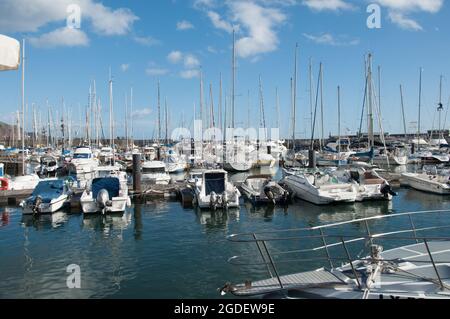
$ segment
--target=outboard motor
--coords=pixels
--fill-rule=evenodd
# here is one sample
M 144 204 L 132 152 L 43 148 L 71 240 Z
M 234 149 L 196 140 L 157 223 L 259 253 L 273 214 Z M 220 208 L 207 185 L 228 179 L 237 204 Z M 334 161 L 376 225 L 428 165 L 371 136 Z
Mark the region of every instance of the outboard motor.
M 380 190 L 381 194 L 383 194 L 385 196 L 391 195 L 392 196 L 397 196 L 398 194 L 392 190 L 392 189 L 391 185 L 385 183 L 381 186 Z
M 218 197 L 216 193 L 214 192 L 213 191 L 210 195 L 210 209 L 215 210 L 217 209 L 218 201 Z
M 96 200 L 98 205 L 103 211 L 104 211 L 107 206 L 108 206 L 109 202 L 109 194 L 107 190 L 105 189 L 103 189 L 98 192 Z
M 264 192 L 267 197 L 272 203 L 273 204 L 275 205 L 276 204 L 275 199 L 275 197 L 271 187 L 270 186 L 266 186 L 264 189 Z
M 39 213 L 40 211 L 40 206 L 43 202 L 43 200 L 41 196 L 37 196 L 34 200 L 33 205 L 33 214 Z

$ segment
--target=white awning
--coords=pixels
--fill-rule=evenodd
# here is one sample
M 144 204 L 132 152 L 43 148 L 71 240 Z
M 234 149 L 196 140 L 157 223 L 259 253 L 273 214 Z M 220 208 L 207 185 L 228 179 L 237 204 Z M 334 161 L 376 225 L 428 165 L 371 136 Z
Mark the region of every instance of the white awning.
M 20 42 L 15 39 L 5 36 L 0 34 L 0 71 L 10 70 L 14 70 L 18 69 L 20 62 Z

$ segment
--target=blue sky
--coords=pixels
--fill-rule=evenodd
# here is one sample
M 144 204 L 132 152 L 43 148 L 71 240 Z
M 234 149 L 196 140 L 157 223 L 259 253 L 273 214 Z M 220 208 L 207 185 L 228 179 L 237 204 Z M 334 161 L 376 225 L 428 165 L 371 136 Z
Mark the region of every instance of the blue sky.
M 403 84 L 408 127 L 414 127 L 410 122 L 417 121 L 419 68 L 423 67 L 423 128 L 432 129 L 439 92 L 439 76 L 444 75 L 443 98 L 446 108 L 450 93 L 447 75 L 450 44 L 446 35 L 450 32 L 449 9 L 444 0 L 396 0 L 362 1 L 340 0 L 154 0 L 109 1 L 87 0 L 0 0 L 0 33 L 20 39 L 27 38 L 26 99 L 29 105 L 34 103 L 46 120 L 46 98 L 54 110 L 62 111 L 61 101 L 63 97 L 76 126 L 87 104 L 89 85 L 95 80 L 104 111 L 105 134 L 108 134 L 108 74 L 110 66 L 114 77 L 115 118 L 118 134 L 122 134 L 125 111 L 125 95 L 133 86 L 135 138 L 150 138 L 155 134 L 157 90 L 157 81 L 161 81 L 161 94 L 169 103 L 171 128 L 179 126 L 183 115 L 188 126 L 192 121 L 194 104 L 199 104 L 199 69 L 203 70 L 205 98 L 209 102 L 209 84 L 213 85 L 214 105 L 218 104 L 219 76 L 222 72 L 224 90 L 230 95 L 231 79 L 231 49 L 233 24 L 237 32 L 237 68 L 236 111 L 238 124 L 247 124 L 247 95 L 250 90 L 252 126 L 259 125 L 258 79 L 261 74 L 268 127 L 275 125 L 275 89 L 280 90 L 281 130 L 283 136 L 289 134 L 290 114 L 290 79 L 293 73 L 295 43 L 299 42 L 299 67 L 297 137 L 310 137 L 308 63 L 312 58 L 315 82 L 320 61 L 324 66 L 325 135 L 337 133 L 337 85 L 342 87 L 342 129 L 353 133 L 358 129 L 364 86 L 364 55 L 371 51 L 374 56 L 374 67 L 382 66 L 382 112 L 384 130 L 393 133 L 403 132 L 400 102 L 399 84 Z M 12 114 L 20 104 L 20 72 L 10 71 L 1 73 L 0 84 L 2 97 L 0 107 L 2 120 L 11 122 Z M 81 29 L 66 30 L 67 5 L 77 3 L 81 8 Z M 366 8 L 372 2 L 381 6 L 381 29 L 368 29 Z

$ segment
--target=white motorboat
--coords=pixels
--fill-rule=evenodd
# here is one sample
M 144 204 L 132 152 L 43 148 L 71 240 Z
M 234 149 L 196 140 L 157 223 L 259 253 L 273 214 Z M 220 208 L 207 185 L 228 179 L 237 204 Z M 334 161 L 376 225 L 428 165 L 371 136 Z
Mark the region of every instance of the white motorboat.
M 22 191 L 29 190 L 30 192 L 35 189 L 38 184 L 40 180 L 39 176 L 35 174 L 31 174 L 29 175 L 19 176 L 11 178 L 5 177 L 1 177 L 0 180 L 1 185 L 0 190 L 3 191 Z
M 426 212 L 406 213 L 370 217 L 309 228 L 267 232 L 263 233 L 229 235 L 228 240 L 243 245 L 255 245 L 259 248 L 244 256 L 235 256 L 229 259 L 230 264 L 248 269 L 254 269 L 259 266 L 266 267 L 270 277 L 253 281 L 249 280 L 240 284 L 227 283 L 220 291 L 222 295 L 230 293 L 238 297 L 261 297 L 267 299 L 426 299 L 450 299 L 450 239 L 448 235 L 448 223 L 449 211 L 430 211 Z M 314 267 L 319 263 L 325 263 L 324 267 L 310 271 L 292 273 L 292 268 L 309 263 Z M 380 223 L 384 224 L 391 223 L 390 232 L 377 232 L 376 226 Z M 280 249 L 279 242 L 289 244 L 290 250 Z M 388 250 L 384 250 L 384 246 L 392 247 Z
M 96 178 L 88 185 L 86 190 L 82 194 L 80 201 L 82 208 L 84 214 L 91 214 L 100 213 L 104 214 L 111 213 L 120 213 L 125 211 L 127 206 L 131 206 L 131 200 L 128 194 L 128 188 L 126 183 L 117 176 L 112 176 L 108 177 L 100 177 Z
M 78 147 L 75 151 L 72 159 L 68 166 L 68 171 L 70 175 L 77 179 L 79 183 L 78 187 L 82 188 L 85 187 L 86 183 L 91 180 L 95 177 L 95 171 L 98 166 L 98 161 L 95 159 L 91 150 L 89 147 Z
M 46 155 L 42 157 L 41 158 L 40 166 L 39 164 L 35 169 L 35 172 L 41 177 L 48 177 L 46 178 L 52 177 L 56 177 L 57 171 L 59 167 L 57 159 L 54 156 Z
M 348 203 L 352 203 L 356 201 L 358 195 L 352 183 L 347 183 L 341 182 L 338 178 L 320 170 L 313 171 L 303 170 L 288 175 L 282 180 L 292 192 L 294 196 L 317 205 L 326 205 L 341 202 Z
M 450 195 L 450 179 L 448 175 L 433 174 L 429 174 L 424 172 L 425 173 L 404 173 L 401 175 L 402 183 L 417 190 L 436 194 L 443 195 Z
M 157 156 L 157 152 L 155 147 L 154 147 L 147 146 L 143 148 L 143 156 L 146 161 L 153 161 L 155 160 Z
M 286 204 L 289 199 L 289 192 L 281 187 L 279 184 L 272 180 L 272 177 L 268 175 L 255 175 L 247 178 L 241 186 L 242 192 L 253 205 L 266 205 L 264 204 L 274 205 L 278 203 L 281 204 Z
M 165 163 L 158 161 L 147 161 L 142 164 L 142 174 L 141 181 L 144 183 L 153 184 L 166 185 L 170 183 L 171 179 L 166 167 Z
M 99 154 L 99 158 L 100 162 L 104 164 L 108 164 L 112 163 L 114 155 L 114 150 L 111 148 L 113 147 L 102 147 Z
M 195 203 L 202 209 L 210 209 L 214 210 L 216 209 L 239 208 L 240 191 L 232 183 L 228 181 L 228 173 L 223 170 L 208 170 L 203 172 L 201 184 L 197 184 L 194 190 L 195 192 Z
M 31 196 L 22 202 L 21 204 L 24 214 L 45 214 L 57 212 L 59 210 L 67 203 L 71 195 L 71 191 L 65 181 L 53 178 L 49 179 L 41 180 L 34 190 Z
M 181 173 L 185 171 L 187 164 L 183 157 L 182 157 L 176 153 L 172 150 L 168 150 L 165 155 L 164 158 L 163 162 L 165 163 L 168 173 L 173 174 Z
M 362 167 L 352 167 L 350 168 L 340 168 L 332 172 L 332 174 L 344 182 L 353 183 L 355 190 L 357 193 L 356 201 L 358 202 L 374 200 L 392 200 L 397 194 L 393 191 L 391 186 L 388 181 L 380 176 L 376 170 L 371 169 L 367 170 Z

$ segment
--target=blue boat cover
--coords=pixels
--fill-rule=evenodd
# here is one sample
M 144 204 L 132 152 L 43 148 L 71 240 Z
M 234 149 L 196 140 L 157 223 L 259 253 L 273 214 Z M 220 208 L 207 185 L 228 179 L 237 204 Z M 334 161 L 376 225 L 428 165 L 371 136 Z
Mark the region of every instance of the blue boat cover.
M 113 197 L 117 197 L 119 196 L 120 186 L 120 182 L 118 178 L 114 177 L 108 177 L 106 178 L 97 178 L 93 180 L 92 185 L 93 198 L 96 199 L 99 192 L 103 189 L 107 190 L 109 194 L 109 198 L 111 201 Z
M 206 194 L 207 196 L 214 192 L 217 194 L 221 194 L 224 193 L 225 189 L 225 174 L 221 173 L 212 173 L 208 174 L 205 174 L 205 182 L 206 190 L 205 188 Z
M 38 196 L 42 197 L 43 203 L 50 203 L 52 199 L 54 199 L 62 195 L 64 191 L 64 181 L 62 180 L 51 180 L 49 181 L 42 181 L 37 185 L 32 194 L 31 199 L 33 200 Z

